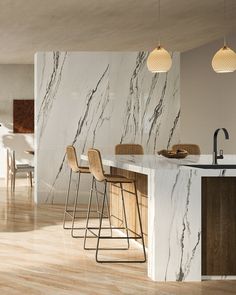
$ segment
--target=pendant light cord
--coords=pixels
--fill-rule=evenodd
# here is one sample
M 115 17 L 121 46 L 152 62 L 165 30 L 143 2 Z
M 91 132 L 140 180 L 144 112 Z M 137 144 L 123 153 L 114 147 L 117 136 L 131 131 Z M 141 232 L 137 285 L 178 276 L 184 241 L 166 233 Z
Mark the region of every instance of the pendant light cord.
M 159 38 L 158 47 L 162 46 L 161 45 L 161 34 L 160 25 L 161 21 L 160 6 L 160 0 L 158 0 L 158 29 L 159 33 L 157 34 L 159 34 Z
M 224 47 L 228 46 L 226 44 L 226 0 L 223 0 L 223 7 L 224 5 L 223 10 L 223 23 L 224 37 Z

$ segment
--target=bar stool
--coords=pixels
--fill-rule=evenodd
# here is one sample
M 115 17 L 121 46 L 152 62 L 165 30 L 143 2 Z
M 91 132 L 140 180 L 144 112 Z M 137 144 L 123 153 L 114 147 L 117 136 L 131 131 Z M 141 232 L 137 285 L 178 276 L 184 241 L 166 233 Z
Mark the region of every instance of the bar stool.
M 88 154 L 89 165 L 91 174 L 93 175 L 93 179 L 90 196 L 88 211 L 86 226 L 84 242 L 84 249 L 95 249 L 96 251 L 95 258 L 97 262 L 102 263 L 129 263 L 140 262 L 138 263 L 146 262 L 146 254 L 143 235 L 142 225 L 141 218 L 138 201 L 137 191 L 136 187 L 135 180 L 124 177 L 118 175 L 104 174 L 100 151 L 96 149 L 89 149 Z M 123 250 L 128 248 L 100 248 L 99 245 L 101 239 L 125 239 L 128 241 L 131 239 L 141 239 L 142 243 L 143 253 L 143 259 L 135 260 L 105 260 L 99 259 L 98 255 L 100 250 Z M 102 224 L 104 216 L 104 209 L 107 197 L 107 184 L 119 184 L 120 186 L 122 202 L 125 221 L 125 227 L 107 227 L 103 227 Z M 123 190 L 124 192 L 123 185 L 128 183 L 133 184 L 135 192 L 128 192 L 135 195 L 138 216 L 138 220 L 140 229 L 140 234 L 133 231 L 127 227 L 127 222 L 126 217 L 124 197 Z M 89 224 L 91 205 L 91 203 L 93 192 L 96 189 L 94 185 L 97 181 L 104 184 L 104 190 L 102 193 L 102 208 L 100 214 L 99 227 L 90 227 Z M 126 236 L 120 236 L 118 237 L 101 235 L 101 229 L 121 229 L 126 231 Z M 86 243 L 87 235 L 88 231 L 94 235 L 97 239 L 97 243 L 96 248 L 90 248 L 86 247 Z M 94 229 L 98 229 L 98 234 L 94 233 Z M 129 236 L 129 232 L 131 232 L 134 236 Z
M 200 149 L 200 147 L 198 145 L 194 144 L 176 144 L 172 146 L 172 149 L 175 151 L 179 149 L 183 149 L 187 151 L 190 155 L 199 155 L 201 154 Z
M 80 166 L 79 167 L 77 158 L 76 151 L 74 147 L 70 145 L 71 146 L 67 146 L 66 151 L 67 158 L 69 167 L 70 167 L 70 172 L 68 189 L 65 204 L 63 226 L 64 229 L 70 229 L 71 231 L 71 236 L 75 238 L 83 238 L 84 236 L 85 235 L 80 235 L 78 236 L 74 235 L 74 230 L 85 230 L 85 227 L 81 227 L 77 228 L 74 227 L 75 219 L 81 217 L 77 217 L 76 214 L 78 212 L 83 213 L 81 212 L 87 213 L 87 210 L 83 209 L 78 210 L 77 207 L 79 193 L 80 179 L 81 174 L 90 174 L 90 172 L 89 167 Z M 70 194 L 70 190 L 72 177 L 72 173 L 76 173 L 78 176 L 77 184 L 76 193 L 74 200 L 74 204 L 73 209 L 68 209 L 69 200 Z M 71 227 L 66 227 L 66 219 L 67 215 L 71 217 Z

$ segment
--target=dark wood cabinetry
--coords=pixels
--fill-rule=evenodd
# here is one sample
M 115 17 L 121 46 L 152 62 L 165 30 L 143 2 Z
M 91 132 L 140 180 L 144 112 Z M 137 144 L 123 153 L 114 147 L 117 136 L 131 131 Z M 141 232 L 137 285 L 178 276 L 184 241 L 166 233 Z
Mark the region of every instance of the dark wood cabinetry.
M 202 275 L 207 275 L 211 276 L 216 275 L 236 275 L 236 177 L 203 177 L 202 180 Z

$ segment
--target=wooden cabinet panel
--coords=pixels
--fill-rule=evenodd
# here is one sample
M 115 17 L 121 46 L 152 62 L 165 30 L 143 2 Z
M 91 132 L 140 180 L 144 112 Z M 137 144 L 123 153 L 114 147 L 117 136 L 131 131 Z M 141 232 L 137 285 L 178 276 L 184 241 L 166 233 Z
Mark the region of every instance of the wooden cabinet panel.
M 139 205 L 141 216 L 143 230 L 144 234 L 145 244 L 147 247 L 147 208 L 148 201 L 147 198 L 147 176 L 140 174 L 121 169 L 113 168 L 112 166 L 111 171 L 112 175 L 113 174 L 125 176 L 136 180 L 136 183 L 138 195 Z M 110 192 L 110 207 L 112 218 L 112 225 L 116 226 L 120 226 L 124 220 L 124 216 L 122 204 L 122 197 L 121 199 L 120 191 L 115 185 L 111 185 Z M 140 229 L 138 220 L 136 203 L 134 195 L 127 192 L 124 192 L 125 205 L 127 220 L 128 227 L 135 232 L 139 233 Z M 132 184 L 124 184 L 123 188 L 128 191 L 134 192 L 134 188 Z M 139 242 L 141 240 L 136 240 Z
M 204 177 L 202 180 L 202 275 L 236 275 L 236 177 Z

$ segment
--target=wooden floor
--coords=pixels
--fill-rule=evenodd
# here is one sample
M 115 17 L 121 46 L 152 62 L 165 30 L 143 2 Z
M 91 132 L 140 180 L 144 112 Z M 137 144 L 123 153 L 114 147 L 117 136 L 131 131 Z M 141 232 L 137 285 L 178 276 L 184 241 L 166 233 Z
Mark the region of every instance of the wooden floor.
M 76 295 L 89 294 L 93 295 L 100 294 L 106 295 L 125 294 L 158 294 L 162 295 L 179 294 L 184 295 L 205 294 L 209 295 L 228 294 L 236 294 L 236 281 L 226 281 L 194 283 L 155 283 L 147 278 L 146 270 L 147 264 L 97 264 L 94 259 L 94 251 L 83 251 L 82 241 L 78 239 L 72 239 L 69 232 L 62 229 L 62 207 L 42 206 L 36 208 L 33 204 L 31 190 L 24 186 L 25 181 L 17 181 L 18 184 L 14 195 L 7 193 L 4 183 L 0 181 L 0 295 L 25 294 L 61 295 L 65 294 Z

